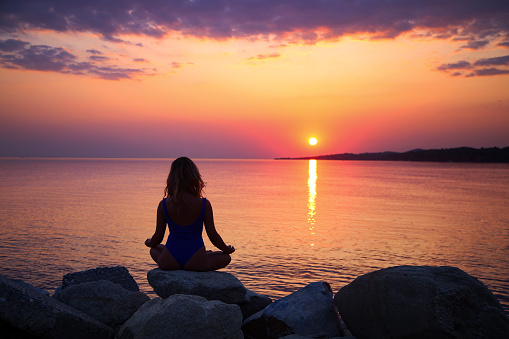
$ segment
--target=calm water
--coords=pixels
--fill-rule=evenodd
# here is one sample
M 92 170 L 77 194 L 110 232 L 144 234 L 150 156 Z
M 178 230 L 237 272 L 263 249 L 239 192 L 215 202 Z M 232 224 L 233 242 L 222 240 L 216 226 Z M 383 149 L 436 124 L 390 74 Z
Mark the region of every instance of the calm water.
M 278 299 L 314 281 L 326 280 L 335 292 L 359 275 L 381 268 L 398 265 L 453 265 L 478 278 L 492 290 L 509 311 L 509 165 L 384 162 L 234 160 L 196 160 L 206 183 L 206 195 L 212 203 L 217 227 L 224 240 L 237 248 L 231 264 L 224 270 L 233 274 L 252 290 Z M 24 280 L 38 287 L 51 291 L 60 285 L 63 274 L 101 266 L 122 265 L 128 268 L 144 292 L 155 296 L 146 279 L 146 272 L 154 267 L 143 241 L 154 232 L 156 207 L 162 196 L 171 160 L 162 159 L 33 159 L 0 159 L 0 274 Z M 206 238 L 206 246 L 212 247 Z

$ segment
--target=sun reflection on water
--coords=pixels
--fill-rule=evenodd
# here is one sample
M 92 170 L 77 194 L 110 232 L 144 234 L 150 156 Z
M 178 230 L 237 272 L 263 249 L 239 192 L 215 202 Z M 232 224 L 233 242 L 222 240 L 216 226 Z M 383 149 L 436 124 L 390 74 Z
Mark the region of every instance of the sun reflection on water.
M 315 235 L 314 229 L 316 209 L 316 197 L 317 193 L 316 191 L 317 169 L 317 160 L 311 159 L 309 162 L 309 167 L 308 190 L 308 213 L 307 220 L 309 225 L 310 225 L 309 229 L 312 235 Z M 315 246 L 312 242 L 311 246 Z

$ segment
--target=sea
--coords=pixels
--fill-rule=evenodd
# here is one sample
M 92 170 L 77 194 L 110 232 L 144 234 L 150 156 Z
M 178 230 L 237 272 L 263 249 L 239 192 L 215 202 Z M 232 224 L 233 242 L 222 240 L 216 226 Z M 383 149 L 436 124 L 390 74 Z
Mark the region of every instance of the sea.
M 213 207 L 216 227 L 225 242 L 236 247 L 231 264 L 222 270 L 233 274 L 250 290 L 278 300 L 312 282 L 327 281 L 335 292 L 361 275 L 383 268 L 402 265 L 454 266 L 477 278 L 493 292 L 505 309 L 509 312 L 509 164 L 300 160 L 230 160 L 194 159 L 206 183 L 205 192 Z M 155 231 L 157 206 L 162 197 L 172 159 L 0 158 L 0 274 L 24 281 L 51 293 L 61 285 L 64 274 L 100 267 L 125 266 L 144 292 L 151 297 L 156 296 L 147 280 L 147 272 L 156 267 L 144 242 Z M 207 250 L 214 248 L 204 233 Z

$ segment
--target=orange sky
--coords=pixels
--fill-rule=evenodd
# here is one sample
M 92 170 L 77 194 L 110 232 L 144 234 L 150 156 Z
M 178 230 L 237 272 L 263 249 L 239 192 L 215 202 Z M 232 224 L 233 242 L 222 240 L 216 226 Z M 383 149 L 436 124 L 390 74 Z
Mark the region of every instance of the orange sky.
M 164 21 L 165 33 L 158 37 L 136 30 L 106 36 L 104 27 L 81 26 L 64 30 L 35 27 L 19 29 L 22 13 L 9 8 L 19 17 L 18 21 L 6 24 L 0 31 L 0 156 L 153 157 L 174 157 L 185 155 L 195 158 L 265 158 L 316 155 L 348 152 L 407 151 L 415 148 L 482 147 L 509 147 L 509 45 L 507 32 L 503 27 L 496 36 L 483 40 L 478 37 L 438 36 L 438 31 L 417 26 L 382 39 L 372 38 L 384 30 L 366 33 L 366 28 L 354 30 L 355 26 L 304 29 L 282 32 L 280 28 L 272 34 L 258 32 L 226 37 L 211 33 L 214 26 L 175 29 Z M 341 27 L 342 33 L 311 41 L 302 39 L 304 33 L 330 34 Z M 319 143 L 312 147 L 306 141 L 314 135 Z

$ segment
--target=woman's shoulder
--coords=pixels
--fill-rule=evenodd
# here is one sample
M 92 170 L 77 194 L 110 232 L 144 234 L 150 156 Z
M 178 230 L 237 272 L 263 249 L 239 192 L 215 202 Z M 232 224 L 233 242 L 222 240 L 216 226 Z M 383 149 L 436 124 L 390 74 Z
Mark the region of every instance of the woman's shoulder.
M 204 197 L 203 200 L 205 203 L 205 208 L 208 209 L 212 210 L 212 206 L 210 201 L 208 199 Z
M 161 209 L 163 209 L 167 203 L 167 198 L 163 198 L 158 204 L 158 210 Z

